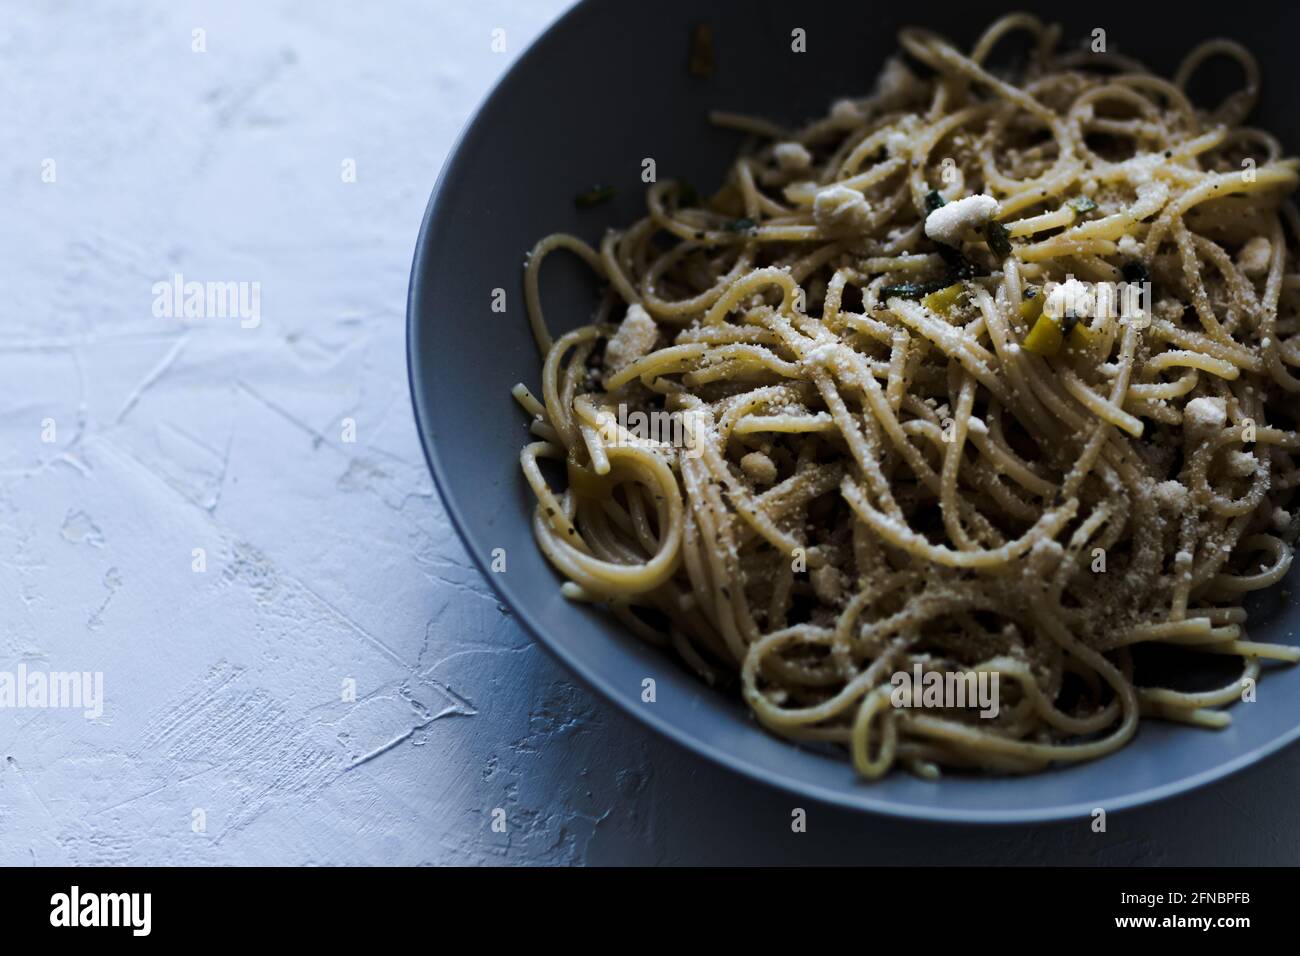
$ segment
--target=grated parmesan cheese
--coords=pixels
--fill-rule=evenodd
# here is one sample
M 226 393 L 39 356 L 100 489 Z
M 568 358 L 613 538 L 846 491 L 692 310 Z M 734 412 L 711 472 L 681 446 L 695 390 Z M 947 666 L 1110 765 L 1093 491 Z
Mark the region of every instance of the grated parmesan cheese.
M 625 317 L 618 330 L 607 343 L 604 355 L 606 370 L 614 373 L 653 350 L 658 334 L 657 326 L 654 321 L 640 304 L 632 304 L 628 309 Z
M 1246 477 L 1256 473 L 1260 465 L 1252 453 L 1245 451 L 1234 451 L 1229 454 L 1227 462 L 1228 468 L 1235 476 Z
M 839 342 L 833 339 L 818 342 L 807 351 L 803 358 L 804 362 L 809 364 L 828 365 L 833 362 L 840 352 L 841 347 Z
M 999 205 L 996 199 L 979 193 L 948 203 L 930 213 L 925 220 L 924 230 L 927 238 L 950 245 L 957 244 L 967 230 L 983 226 L 997 213 Z
M 1184 409 L 1184 423 L 1189 427 L 1212 428 L 1222 428 L 1226 423 L 1227 419 L 1225 401 L 1221 398 L 1199 397 L 1188 402 Z
M 1272 247 L 1268 238 L 1261 236 L 1255 236 L 1244 245 L 1237 255 L 1237 264 L 1244 274 L 1252 278 L 1262 276 L 1268 272 L 1272 254 Z
M 856 123 L 863 115 L 857 103 L 849 99 L 838 99 L 832 105 L 830 111 L 830 118 L 835 121 L 851 123 Z
M 924 86 L 916 76 L 898 56 L 889 56 L 877 79 L 875 94 L 891 104 L 907 100 L 924 91 Z
M 828 604 L 837 604 L 842 594 L 844 583 L 842 573 L 832 565 L 826 564 L 811 571 L 809 575 L 814 592 L 821 601 Z
M 1168 480 L 1155 484 L 1153 491 L 1158 505 L 1165 510 L 1178 511 L 1186 507 L 1188 495 L 1186 487 L 1177 480 Z
M 775 145 L 773 149 L 773 155 L 779 168 L 785 171 L 807 170 L 810 166 L 812 161 L 812 155 L 802 144 L 795 142 L 782 142 Z
M 740 466 L 744 474 L 759 485 L 769 485 L 777 478 L 777 467 L 768 456 L 760 451 L 753 451 L 740 458 Z
M 837 184 L 819 189 L 814 200 L 813 212 L 814 220 L 820 229 L 827 232 L 864 231 L 871 227 L 871 207 L 861 192 L 850 187 Z
M 1053 284 L 1047 295 L 1043 311 L 1049 317 L 1058 319 L 1068 314 L 1081 318 L 1090 318 L 1095 310 L 1095 293 L 1088 285 L 1070 276 L 1065 283 Z

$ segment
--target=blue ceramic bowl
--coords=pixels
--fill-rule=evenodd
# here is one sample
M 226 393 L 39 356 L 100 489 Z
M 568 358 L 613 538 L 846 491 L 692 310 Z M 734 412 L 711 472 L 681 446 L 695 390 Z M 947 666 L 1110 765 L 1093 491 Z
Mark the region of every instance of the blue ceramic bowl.
M 716 185 L 739 145 L 739 136 L 709 126 L 710 108 L 756 113 L 792 124 L 822 114 L 837 97 L 867 92 L 901 25 L 924 25 L 966 45 L 1010 7 L 986 2 L 889 4 L 726 0 L 702 7 L 687 0 L 628 3 L 588 0 L 564 15 L 514 64 L 465 129 L 433 190 L 416 248 L 408 304 L 408 353 L 412 395 L 425 451 L 448 510 L 469 552 L 521 623 L 581 679 L 649 726 L 697 753 L 759 781 L 841 806 L 912 818 L 972 822 L 1027 822 L 1086 816 L 1099 807 L 1113 811 L 1170 796 L 1216 780 L 1281 748 L 1300 734 L 1300 668 L 1271 667 L 1259 685 L 1258 702 L 1236 706 L 1231 727 L 1219 732 L 1146 722 L 1128 748 L 1103 760 L 1017 780 L 955 775 L 930 783 L 900 772 L 873 784 L 857 778 L 846 759 L 797 747 L 762 731 L 737 697 L 709 689 L 670 658 L 634 638 L 600 611 L 561 598 L 558 578 L 537 550 L 529 526 L 534 501 L 519 472 L 518 455 L 528 428 L 508 390 L 519 380 L 539 389 L 539 360 L 523 306 L 522 269 L 526 250 L 550 231 L 570 231 L 595 242 L 607 227 L 629 223 L 644 210 L 641 160 L 653 156 L 660 177 L 684 177 L 706 189 Z M 1112 44 L 1170 76 L 1180 56 L 1216 26 L 1135 4 L 1104 2 L 1041 14 L 1064 21 L 1068 36 L 1081 37 L 1100 25 Z M 1298 123 L 1294 38 L 1300 35 L 1300 8 L 1292 6 L 1231 20 L 1234 37 L 1251 47 L 1264 67 L 1264 99 L 1254 119 L 1294 147 Z M 594 304 L 594 282 L 560 254 L 548 261 L 543 289 L 552 332 L 586 322 Z M 688 74 L 687 59 L 692 25 L 705 20 L 713 25 L 717 69 L 707 81 Z M 1265 598 L 1252 638 L 1287 641 L 1296 616 L 1280 593 Z M 591 183 L 610 183 L 618 190 L 614 202 L 578 211 L 572 197 Z M 641 685 L 646 676 L 657 680 L 657 702 L 641 703 Z M 806 30 L 807 53 L 791 53 L 791 30 Z M 489 566 L 495 548 L 507 552 L 507 572 L 493 573 Z M 506 290 L 506 312 L 491 310 L 494 289 Z

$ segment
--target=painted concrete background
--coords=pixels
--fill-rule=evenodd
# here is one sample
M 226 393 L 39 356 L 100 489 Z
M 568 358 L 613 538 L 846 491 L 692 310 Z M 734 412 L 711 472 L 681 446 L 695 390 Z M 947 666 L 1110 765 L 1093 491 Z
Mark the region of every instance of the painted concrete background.
M 872 862 L 1293 863 L 1300 859 L 1299 750 L 1198 795 L 1112 818 L 1104 836 L 1085 825 L 988 830 L 909 825 L 809 806 L 808 833 L 790 833 L 791 800 L 680 753 L 572 682 L 504 613 L 450 530 L 420 453 L 405 384 L 404 303 L 413 244 L 431 184 L 458 129 L 509 62 L 564 4 L 497 0 L 27 3 L 6 0 L 0 27 L 0 672 L 101 672 L 104 709 L 0 708 L 0 864 L 456 864 Z M 259 283 L 258 318 L 168 315 L 152 288 L 180 274 L 184 281 Z M 491 30 L 506 29 L 507 53 L 491 52 Z M 493 809 L 506 810 L 507 833 L 492 832 Z

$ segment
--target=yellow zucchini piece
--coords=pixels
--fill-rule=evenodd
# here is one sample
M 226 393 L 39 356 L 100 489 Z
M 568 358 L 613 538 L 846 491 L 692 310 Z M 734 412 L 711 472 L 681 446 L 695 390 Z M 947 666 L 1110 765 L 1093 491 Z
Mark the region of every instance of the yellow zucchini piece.
M 1033 298 L 1025 299 L 1021 302 L 1018 312 L 1021 321 L 1032 326 L 1032 322 L 1041 314 L 1043 308 L 1044 298 L 1041 293 Z
M 1071 347 L 1075 349 L 1085 349 L 1090 345 L 1096 335 L 1087 325 L 1083 320 L 1079 320 L 1071 330 L 1068 336 L 1068 340 Z
M 954 305 L 965 290 L 965 283 L 956 283 L 927 295 L 921 299 L 922 306 L 937 314 L 946 315 L 949 309 Z
M 1042 356 L 1055 356 L 1060 352 L 1064 339 L 1061 328 L 1057 321 L 1046 315 L 1040 315 L 1031 330 L 1022 343 L 1022 347 L 1029 351 Z

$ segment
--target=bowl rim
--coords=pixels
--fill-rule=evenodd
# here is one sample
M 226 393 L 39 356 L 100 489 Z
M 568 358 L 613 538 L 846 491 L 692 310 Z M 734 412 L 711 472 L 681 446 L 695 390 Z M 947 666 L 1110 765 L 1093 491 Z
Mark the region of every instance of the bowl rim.
M 415 245 L 407 291 L 406 328 L 407 376 L 416 428 L 427 465 L 450 521 L 475 567 L 529 635 L 588 689 L 693 755 L 703 757 L 751 781 L 800 797 L 809 797 L 835 807 L 897 819 L 937 823 L 991 825 L 1028 825 L 1089 818 L 1097 806 L 1092 802 L 1067 802 L 1038 808 L 986 809 L 919 805 L 873 796 L 869 783 L 854 791 L 834 789 L 775 769 L 755 766 L 650 709 L 635 707 L 627 697 L 611 691 L 584 660 L 550 639 L 544 626 L 526 606 L 517 605 L 489 571 L 486 562 L 472 546 L 460 505 L 449 494 L 445 470 L 428 426 L 431 416 L 420 386 L 424 373 L 418 353 L 422 306 L 429 293 L 421 279 L 428 256 L 432 224 L 439 214 L 449 171 L 459 162 L 463 145 L 519 75 L 526 71 L 542 49 L 598 0 L 578 0 L 544 27 L 498 78 L 473 109 L 446 154 L 428 199 Z M 1268 742 L 1201 772 L 1106 800 L 1106 813 L 1135 809 L 1185 794 L 1254 766 L 1300 739 L 1300 719 L 1289 729 Z

